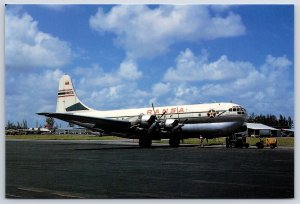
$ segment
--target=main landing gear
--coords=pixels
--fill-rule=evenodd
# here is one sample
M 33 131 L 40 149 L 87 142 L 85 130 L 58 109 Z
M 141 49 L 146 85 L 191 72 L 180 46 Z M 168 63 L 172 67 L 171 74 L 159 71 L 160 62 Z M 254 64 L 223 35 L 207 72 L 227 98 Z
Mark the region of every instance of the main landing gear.
M 146 135 L 141 135 L 139 139 L 139 146 L 142 148 L 150 148 L 152 144 L 152 140 L 150 135 L 144 134 Z M 180 144 L 180 140 L 182 139 L 180 134 L 173 134 L 175 135 L 171 135 L 169 141 L 169 145 L 172 147 L 178 147 Z

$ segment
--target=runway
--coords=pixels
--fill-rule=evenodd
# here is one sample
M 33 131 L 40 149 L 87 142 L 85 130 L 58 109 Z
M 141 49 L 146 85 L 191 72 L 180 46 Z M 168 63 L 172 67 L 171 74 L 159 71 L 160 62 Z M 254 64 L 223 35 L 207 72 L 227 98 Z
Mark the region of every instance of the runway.
M 135 198 L 294 198 L 294 148 L 260 149 L 228 149 L 221 147 L 202 148 L 198 146 L 185 146 L 177 148 L 172 148 L 165 144 L 154 144 L 154 148 L 142 149 L 128 140 L 123 141 L 6 141 L 6 198 Z

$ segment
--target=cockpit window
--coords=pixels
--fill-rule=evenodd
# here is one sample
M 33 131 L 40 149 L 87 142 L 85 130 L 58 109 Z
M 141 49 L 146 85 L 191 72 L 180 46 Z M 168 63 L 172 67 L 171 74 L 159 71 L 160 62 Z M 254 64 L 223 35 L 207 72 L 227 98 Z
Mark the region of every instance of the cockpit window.
M 228 111 L 231 112 L 237 112 L 237 114 L 246 114 L 246 111 L 243 107 L 239 106 L 233 106 L 231 109 L 230 107 Z

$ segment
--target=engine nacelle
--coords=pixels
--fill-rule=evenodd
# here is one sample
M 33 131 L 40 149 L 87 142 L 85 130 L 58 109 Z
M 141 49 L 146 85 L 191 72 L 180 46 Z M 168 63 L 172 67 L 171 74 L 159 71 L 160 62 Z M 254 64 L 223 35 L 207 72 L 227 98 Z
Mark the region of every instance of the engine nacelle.
M 142 127 L 149 127 L 155 120 L 155 115 L 143 115 L 140 120 L 140 123 Z
M 179 124 L 179 121 L 176 119 L 169 119 L 165 120 L 164 124 L 164 128 L 169 129 L 171 129 L 175 127 Z

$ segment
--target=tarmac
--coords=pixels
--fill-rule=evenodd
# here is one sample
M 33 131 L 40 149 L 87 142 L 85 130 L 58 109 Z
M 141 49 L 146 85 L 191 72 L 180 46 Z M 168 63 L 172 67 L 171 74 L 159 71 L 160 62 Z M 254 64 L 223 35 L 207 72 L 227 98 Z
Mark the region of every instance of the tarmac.
M 98 199 L 103 198 L 158 198 L 162 199 L 185 198 L 207 199 L 232 198 L 294 198 L 294 148 L 258 149 L 254 148 L 244 149 L 227 149 L 223 146 L 201 147 L 197 145 L 186 145 L 176 148 L 170 147 L 166 144 L 154 144 L 152 148 L 146 149 L 139 148 L 132 140 L 111 141 L 37 141 L 7 140 L 6 145 L 6 198 L 10 199 L 47 198 L 61 198 L 65 199 L 86 198 Z

